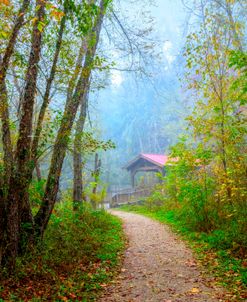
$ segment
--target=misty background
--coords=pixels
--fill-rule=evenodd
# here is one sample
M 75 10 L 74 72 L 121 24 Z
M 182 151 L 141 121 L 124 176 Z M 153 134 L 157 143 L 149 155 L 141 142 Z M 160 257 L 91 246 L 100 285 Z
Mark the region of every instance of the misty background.
M 99 152 L 102 163 L 102 169 L 101 182 L 107 184 L 109 190 L 117 190 L 130 185 L 130 177 L 123 167 L 126 163 L 141 153 L 169 154 L 169 147 L 175 143 L 186 127 L 185 118 L 189 114 L 190 102 L 180 80 L 182 76 L 184 63 L 183 56 L 183 47 L 188 30 L 188 22 L 190 16 L 181 0 L 156 0 L 154 4 L 149 1 L 119 1 L 115 20 L 107 20 L 104 25 L 100 46 L 100 56 L 105 57 L 107 62 L 111 65 L 109 69 L 102 73 L 93 72 L 93 89 L 90 93 L 89 100 L 87 131 L 95 130 L 99 139 L 111 140 L 117 145 L 115 149 Z M 70 186 L 65 179 L 72 179 L 72 157 L 67 156 L 64 166 L 64 177 L 61 182 L 61 186 Z M 85 173 L 90 175 L 94 162 L 94 156 L 86 156 L 86 161 Z M 146 53 L 139 53 L 139 48 L 146 49 Z M 132 42 L 134 46 L 129 46 Z

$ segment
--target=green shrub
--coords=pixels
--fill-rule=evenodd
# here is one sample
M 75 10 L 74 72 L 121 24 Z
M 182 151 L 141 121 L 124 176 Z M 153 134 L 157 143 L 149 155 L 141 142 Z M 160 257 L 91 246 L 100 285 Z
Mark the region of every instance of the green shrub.
M 86 205 L 79 207 L 78 211 L 73 211 L 72 203 L 66 202 L 62 202 L 57 204 L 52 214 L 43 242 L 39 244 L 38 248 L 18 259 L 16 273 L 14 278 L 5 275 L 0 282 L 3 286 L 0 290 L 0 298 L 9 301 L 47 301 L 47 299 L 54 301 L 84 301 L 93 300 L 97 297 L 97 293 L 112 277 L 119 263 L 124 247 L 124 239 L 120 220 L 104 211 L 92 211 L 90 207 Z

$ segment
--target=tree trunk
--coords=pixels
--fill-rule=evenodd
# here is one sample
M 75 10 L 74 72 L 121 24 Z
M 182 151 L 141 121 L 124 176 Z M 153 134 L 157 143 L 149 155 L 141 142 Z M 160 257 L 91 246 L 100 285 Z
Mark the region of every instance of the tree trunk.
M 73 200 L 79 200 L 81 195 L 80 192 L 83 192 L 82 175 L 80 172 L 82 168 L 81 169 L 78 165 L 82 164 L 81 152 L 75 152 L 75 150 L 74 149 L 73 162 L 74 177 L 73 186 L 74 184 L 73 193 Z M 78 56 L 74 72 L 69 82 L 69 83 L 67 91 L 67 97 L 68 99 L 72 97 L 75 85 L 75 83 L 79 76 L 84 55 L 85 55 L 86 43 L 85 39 L 83 39 L 81 45 Z M 73 202 L 73 206 L 76 211 L 78 203 L 77 202 Z M 78 120 L 76 128 L 78 127 L 79 122 Z M 81 106 L 81 111 L 80 116 L 82 113 L 82 108 Z M 85 96 L 87 96 L 87 92 L 85 92 Z M 84 100 L 82 103 L 84 104 Z M 82 196 L 81 199 L 83 200 Z M 74 166 L 77 165 L 76 167 Z
M 10 59 L 13 53 L 19 31 L 22 26 L 24 21 L 24 17 L 30 2 L 30 0 L 24 0 L 16 18 L 16 19 L 11 35 L 0 65 L 0 115 L 2 123 L 2 138 L 4 158 L 4 179 L 1 183 L 0 194 L 0 267 L 2 262 L 4 251 L 4 247 L 6 220 L 6 198 L 11 171 L 13 163 L 13 154 L 9 118 L 9 112 L 7 95 L 7 91 L 5 82 L 7 71 L 9 67 Z
M 73 159 L 73 170 L 74 174 L 73 189 L 73 195 L 74 209 L 76 209 L 79 204 L 83 201 L 82 197 L 83 193 L 82 174 L 82 135 L 84 128 L 86 117 L 88 102 L 88 91 L 86 91 L 83 98 L 81 106 L 80 115 L 77 121 L 76 127 L 76 131 L 74 140 Z
M 36 5 L 37 10 L 36 19 L 33 29 L 30 56 L 26 76 L 26 83 L 24 91 L 22 106 L 22 114 L 19 129 L 19 135 L 17 143 L 16 160 L 15 166 L 10 178 L 10 182 L 8 198 L 7 229 L 7 247 L 6 251 L 10 266 L 13 268 L 18 251 L 20 240 L 20 233 L 21 225 L 28 224 L 28 228 L 32 228 L 33 222 L 28 196 L 28 188 L 29 184 L 28 173 L 32 164 L 30 161 L 31 141 L 34 103 L 35 102 L 36 88 L 38 69 L 38 65 L 40 58 L 41 49 L 42 33 L 38 28 L 39 23 L 43 21 L 45 10 L 45 2 L 41 0 L 37 0 Z
M 15 45 L 19 31 L 23 25 L 24 19 L 25 14 L 30 3 L 30 0 L 24 0 L 20 9 L 17 15 L 16 19 L 10 38 L 2 61 L 0 66 L 0 82 L 5 81 L 6 75 L 9 65 L 10 59 L 13 53 Z
M 0 95 L 1 105 L 0 109 L 2 124 L 2 137 L 4 153 L 4 160 L 5 176 L 7 181 L 8 181 L 10 174 L 11 167 L 13 159 L 12 152 L 12 145 L 10 132 L 9 119 L 9 113 L 7 97 L 7 91 L 5 82 L 7 71 L 9 67 L 10 59 L 13 53 L 19 31 L 23 25 L 24 21 L 24 17 L 28 7 L 30 3 L 30 0 L 24 0 L 18 12 L 14 26 L 7 46 L 2 60 L 0 66 Z
M 33 140 L 32 147 L 32 158 L 34 161 L 37 159 L 38 153 L 38 147 L 41 133 L 42 129 L 42 126 L 46 111 L 48 107 L 50 100 L 50 94 L 53 81 L 55 76 L 57 63 L 58 61 L 59 55 L 61 48 L 63 35 L 66 23 L 68 6 L 65 2 L 64 7 L 64 15 L 62 18 L 59 31 L 55 49 L 55 53 L 53 59 L 52 67 L 51 68 L 49 77 L 46 83 L 46 87 L 44 96 L 43 100 L 39 114 L 36 128 Z
M 35 163 L 35 167 L 37 179 L 39 181 L 43 180 L 42 179 L 41 171 L 39 162 L 36 160 Z
M 91 202 L 93 209 L 96 209 L 97 205 L 96 203 L 95 196 L 97 192 L 97 188 L 99 179 L 101 164 L 101 159 L 100 161 L 99 157 L 97 152 L 95 155 L 95 163 L 93 175 L 94 177 L 94 181 L 95 183 L 93 187 L 92 194 L 93 192 L 93 200 L 92 198 Z
M 7 96 L 7 91 L 6 87 L 5 82 L 4 82 L 0 84 L 1 86 L 1 110 L 2 132 L 3 153 L 4 169 L 4 191 L 6 192 L 8 189 L 8 184 L 10 176 L 13 163 L 13 149 L 11 137 L 10 126 L 9 110 Z
M 83 59 L 85 55 L 86 51 L 86 43 L 84 39 L 81 44 L 80 51 L 79 49 L 78 57 L 76 63 L 75 69 L 70 80 L 68 84 L 67 95 L 67 99 L 71 98 L 73 95 L 74 90 L 76 85 L 77 79 L 78 81 L 78 75 L 79 77 L 82 66 Z
M 85 58 L 84 66 L 81 72 L 73 97 L 67 99 L 64 113 L 54 146 L 50 168 L 46 185 L 45 194 L 40 208 L 35 218 L 36 234 L 42 238 L 50 217 L 52 211 L 54 207 L 59 186 L 59 180 L 66 151 L 73 124 L 79 104 L 81 103 L 88 86 L 91 73 L 93 60 L 95 55 L 98 42 L 104 14 L 107 1 L 105 0 L 101 0 L 100 9 L 100 13 L 97 19 L 96 24 L 92 32 L 95 43 L 91 48 L 88 48 Z
M 6 209 L 5 202 L 6 202 L 4 190 L 4 185 L 3 178 L 1 178 L 0 181 L 0 268 L 1 270 L 2 258 L 3 260 L 4 251 L 5 243 L 4 245 L 5 237 L 5 233 Z

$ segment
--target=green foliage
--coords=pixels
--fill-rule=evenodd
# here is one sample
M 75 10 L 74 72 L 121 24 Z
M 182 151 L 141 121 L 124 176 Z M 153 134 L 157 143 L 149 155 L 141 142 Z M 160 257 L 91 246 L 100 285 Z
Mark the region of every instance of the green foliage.
M 30 202 L 31 202 L 33 206 L 37 206 L 41 204 L 40 203 L 44 195 L 44 188 L 46 180 L 44 179 L 40 180 L 34 180 L 31 184 L 29 188 L 29 194 Z
M 164 194 L 160 191 L 162 190 L 155 190 L 151 196 L 147 197 L 146 201 L 145 202 L 148 208 L 151 210 L 162 205 L 165 199 Z M 158 185 L 157 186 L 158 188 Z
M 66 5 L 68 6 L 70 14 L 69 16 L 71 21 L 73 25 L 77 30 L 77 35 L 81 35 L 82 34 L 85 36 L 89 33 L 93 26 L 94 25 L 93 21 L 95 16 L 97 16 L 99 12 L 99 7 L 93 3 L 88 3 L 88 2 L 84 0 L 79 3 L 76 3 L 76 1 L 70 0 L 71 1 L 67 1 Z
M 56 301 L 93 301 L 96 297 L 98 292 L 113 276 L 120 259 L 124 246 L 124 241 L 121 223 L 119 219 L 110 215 L 103 211 L 92 211 L 89 206 L 84 205 L 74 212 L 71 203 L 62 202 L 56 206 L 52 214 L 50 222 L 43 242 L 35 249 L 30 253 L 18 259 L 15 276 L 2 276 L 1 284 L 4 286 L 0 289 L 0 297 L 5 301 L 20 301 L 24 300 L 33 301 L 43 301 L 49 299 Z M 18 283 L 18 287 L 13 286 Z
M 116 148 L 115 144 L 111 140 L 103 141 L 96 138 L 95 138 L 93 133 L 84 131 L 81 135 L 83 143 L 83 148 L 85 151 L 86 152 L 93 153 L 97 150 L 101 150 L 106 151 L 110 149 L 114 149 Z
M 247 54 L 246 52 L 236 51 L 232 51 L 230 52 L 229 61 L 229 66 L 240 72 L 240 76 L 234 82 L 232 86 L 232 88 L 236 90 L 237 89 L 241 91 L 239 101 L 241 105 L 245 105 L 247 100 Z
M 93 205 L 98 207 L 104 200 L 105 198 L 107 193 L 106 186 L 102 184 L 98 178 L 99 177 L 96 177 L 97 181 L 88 183 L 87 187 L 85 189 L 85 196 L 90 200 Z M 101 188 L 96 191 L 98 192 L 93 192 L 93 189 L 98 187 L 100 185 Z
M 187 87 L 191 92 L 195 105 L 192 114 L 187 118 L 190 137 L 181 139 L 171 150 L 171 158 L 176 158 L 166 167 L 166 175 L 163 180 L 164 185 L 157 189 L 164 197 L 164 202 L 171 210 L 175 210 L 184 225 L 192 231 L 201 231 L 209 234 L 216 231 L 224 233 L 225 239 L 221 243 L 230 249 L 232 253 L 240 257 L 245 258 L 247 251 L 247 236 L 246 219 L 247 215 L 246 176 L 246 110 L 240 106 L 246 103 L 246 52 L 231 49 L 236 45 L 236 35 L 239 39 L 243 36 L 244 28 L 236 19 L 234 34 L 232 25 L 224 11 L 217 8 L 213 5 L 206 5 L 205 17 L 198 28 L 188 36 L 184 54 L 187 64 L 186 81 Z M 229 4 L 229 10 L 234 10 L 235 1 Z
M 163 184 L 157 186 L 153 193 L 147 200 L 147 206 L 152 209 L 163 201 L 163 205 L 168 209 L 175 210 L 178 216 L 187 228 L 193 231 L 198 231 L 210 233 L 216 231 L 223 231 L 226 237 L 228 248 L 235 254 L 241 257 L 245 257 L 247 249 L 246 214 L 246 200 L 242 198 L 245 196 L 242 178 L 233 178 L 234 174 L 233 172 L 227 174 L 227 177 L 233 179 L 226 184 L 235 188 L 232 192 L 230 203 L 228 198 L 225 194 L 226 187 L 219 182 L 226 180 L 223 178 L 218 179 L 218 174 L 214 174 L 214 169 L 219 169 L 218 164 L 210 150 L 203 150 L 202 145 L 193 148 L 183 140 L 173 147 L 171 156 L 178 159 L 172 162 L 166 167 L 166 175 L 163 179 Z

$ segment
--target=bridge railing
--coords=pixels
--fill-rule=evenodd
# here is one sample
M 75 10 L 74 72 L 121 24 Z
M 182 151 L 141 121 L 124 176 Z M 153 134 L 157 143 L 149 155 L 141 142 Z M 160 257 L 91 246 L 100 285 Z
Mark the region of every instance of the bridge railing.
M 113 207 L 118 205 L 125 204 L 132 202 L 136 202 L 150 195 L 153 189 L 153 186 L 148 186 L 150 187 L 136 188 L 124 189 L 120 190 L 113 195 L 112 197 L 111 206 Z

